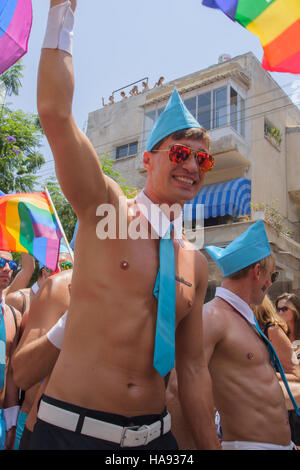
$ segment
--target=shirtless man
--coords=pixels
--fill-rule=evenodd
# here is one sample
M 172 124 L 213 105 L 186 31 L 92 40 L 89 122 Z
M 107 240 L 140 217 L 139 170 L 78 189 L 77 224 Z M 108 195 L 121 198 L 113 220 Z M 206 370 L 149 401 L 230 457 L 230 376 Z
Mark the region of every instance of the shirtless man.
M 20 450 L 28 450 L 29 441 L 36 419 L 36 409 L 33 405 L 38 402 L 42 391 L 45 388 L 46 382 L 45 380 L 41 386 L 41 382 L 50 374 L 58 356 L 60 350 L 45 336 L 48 332 L 68 308 L 70 300 L 70 287 L 72 275 L 72 270 L 67 270 L 50 277 L 44 282 L 42 287 L 32 301 L 28 318 L 24 332 L 17 348 L 12 358 L 13 377 L 16 383 L 21 389 L 26 391 L 25 395 L 26 411 L 26 422 L 20 444 Z
M 76 241 L 70 305 L 62 348 L 41 402 L 31 444 L 37 449 L 120 449 L 122 445 L 135 449 L 176 449 L 177 445 L 170 432 L 170 419 L 165 410 L 165 380 L 153 366 L 153 359 L 157 303 L 153 290 L 158 269 L 159 239 L 106 238 L 101 240 L 95 231 L 99 222 L 98 209 L 104 204 L 111 204 L 117 215 L 116 220 L 125 220 L 129 224 L 137 217 L 128 213 L 128 206 L 120 203 L 123 194 L 117 184 L 103 174 L 98 157 L 89 141 L 74 123 L 71 109 L 73 94 L 73 71 L 67 31 L 72 21 L 72 15 L 67 4 L 67 10 L 60 13 L 64 6 L 50 12 L 52 17 L 64 18 L 63 34 L 54 40 L 47 38 L 41 56 L 38 84 L 38 106 L 41 122 L 51 146 L 56 163 L 57 176 L 63 191 L 78 216 L 79 224 Z M 205 360 L 201 334 L 202 326 L 202 307 L 207 285 L 207 263 L 204 257 L 184 240 L 183 246 L 174 237 L 176 275 L 191 282 L 188 286 L 178 282 L 176 286 L 176 362 L 181 396 L 186 404 L 185 412 L 193 430 L 198 448 L 212 449 L 220 447 L 213 421 L 213 409 L 210 378 Z M 183 129 L 194 127 L 198 137 L 181 136 L 180 143 L 195 150 L 182 164 L 171 163 L 168 148 L 179 139 L 164 133 L 165 141 L 153 152 L 152 147 L 144 153 L 144 165 L 148 173 L 145 194 L 155 204 L 183 204 L 198 194 L 205 175 L 200 162 L 200 152 L 208 160 L 208 138 L 197 122 L 189 126 L 185 122 Z M 51 6 L 62 5 L 62 1 L 52 0 Z M 157 432 L 155 439 L 147 430 Z M 56 28 L 51 26 L 49 30 L 55 33 Z M 64 42 L 67 52 L 61 50 Z
M 270 360 L 270 355 L 265 343 L 259 335 L 255 327 L 255 320 L 250 305 L 259 305 L 270 287 L 276 278 L 274 257 L 271 253 L 263 222 L 259 221 L 224 249 L 213 247 L 206 248 L 224 274 L 221 288 L 217 288 L 215 298 L 204 306 L 203 321 L 205 336 L 205 350 L 213 383 L 213 391 L 216 408 L 220 412 L 222 432 L 222 448 L 231 450 L 272 449 L 293 449 L 284 397 L 275 372 Z
M 221 417 L 222 441 L 222 449 L 252 450 L 269 449 L 288 450 L 292 448 L 289 424 L 285 401 L 275 370 L 271 364 L 269 351 L 255 328 L 254 314 L 249 305 L 259 305 L 276 277 L 274 270 L 275 264 L 264 228 L 263 222 L 257 222 L 224 249 L 216 247 L 205 247 L 221 270 L 224 277 L 221 286 L 217 288 L 215 298 L 203 306 L 203 326 L 205 351 L 213 384 L 214 403 Z M 196 449 L 189 426 L 184 417 L 177 395 L 176 372 L 172 371 L 168 391 L 168 406 L 173 418 L 173 431 L 181 449 Z
M 6 296 L 6 300 L 8 304 L 13 306 L 22 313 L 23 319 L 24 317 L 23 323 L 25 322 L 28 315 L 31 303 L 33 297 L 39 290 L 41 286 L 46 279 L 54 273 L 43 265 L 40 269 L 37 281 L 30 287 L 23 288 L 10 292 Z M 70 254 L 64 253 L 60 253 L 59 256 L 58 261 L 60 269 L 62 270 L 61 265 L 67 262 L 72 264 L 73 259 Z
M 20 312 L 10 309 L 3 299 L 3 293 L 10 283 L 13 270 L 17 269 L 17 264 L 13 262 L 11 253 L 4 251 L 0 251 L 0 259 L 1 263 L 0 272 L 0 292 L 1 306 L 0 310 L 1 322 L 4 317 L 5 333 L 5 344 L 3 345 L 1 341 L 1 364 L 5 364 L 5 380 L 4 385 L 0 391 L 0 448 L 12 449 L 15 434 L 15 430 L 19 408 L 18 404 L 19 400 L 19 391 L 13 379 L 11 365 L 11 357 L 17 345 L 20 331 L 21 319 L 22 318 Z M 3 353 L 6 357 L 2 357 Z

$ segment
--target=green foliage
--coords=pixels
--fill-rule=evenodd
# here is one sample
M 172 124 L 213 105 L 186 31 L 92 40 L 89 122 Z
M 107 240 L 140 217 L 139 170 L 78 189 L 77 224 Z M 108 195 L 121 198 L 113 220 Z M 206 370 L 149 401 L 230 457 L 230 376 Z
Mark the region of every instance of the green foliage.
M 40 143 L 43 133 L 38 117 L 33 114 L 28 114 L 20 110 L 16 111 L 11 111 L 5 102 L 7 97 L 13 94 L 18 95 L 21 85 L 22 71 L 23 67 L 20 61 L 0 76 L 0 83 L 4 89 L 4 101 L 2 104 L 0 112 L 0 188 L 4 193 L 17 192 L 33 192 L 37 177 L 33 175 L 40 169 L 45 160 L 39 151 Z
M 23 76 L 22 72 L 24 67 L 21 61 L 20 61 L 15 64 L 15 65 L 11 67 L 6 71 L 0 75 L 0 81 L 3 85 L 5 89 L 5 96 L 18 95 L 20 87 L 21 87 L 21 80 Z
M 119 184 L 126 197 L 129 199 L 134 198 L 138 192 L 137 188 L 132 187 L 127 185 L 126 182 L 125 178 L 122 177 L 119 173 L 114 170 L 113 169 L 112 165 L 114 160 L 110 159 L 110 154 L 106 154 L 100 157 L 100 159 L 101 165 L 104 173 L 110 177 Z
M 42 135 L 42 131 L 37 122 L 36 116 L 32 114 L 27 114 L 20 110 L 16 111 L 10 111 L 7 107 L 3 107 L 0 117 L 0 187 L 2 191 L 6 193 L 13 192 L 30 192 L 34 190 L 34 186 L 37 178 L 34 174 L 42 165 L 45 161 L 42 155 L 38 150 Z
M 285 224 L 282 216 L 276 206 L 278 201 L 276 200 L 270 204 L 266 204 L 262 202 L 256 203 L 249 203 L 254 211 L 264 211 L 264 220 L 268 223 L 279 233 L 281 233 L 287 236 L 292 237 L 293 233 Z

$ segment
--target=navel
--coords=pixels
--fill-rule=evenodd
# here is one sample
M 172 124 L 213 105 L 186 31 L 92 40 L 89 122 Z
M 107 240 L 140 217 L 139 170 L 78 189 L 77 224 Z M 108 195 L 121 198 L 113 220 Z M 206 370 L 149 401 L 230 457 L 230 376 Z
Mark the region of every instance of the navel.
M 254 358 L 254 354 L 251 352 L 250 351 L 247 355 L 247 359 L 252 360 Z
M 120 267 L 122 270 L 127 270 L 129 267 L 129 263 L 127 261 L 123 260 L 122 262 L 121 260 Z

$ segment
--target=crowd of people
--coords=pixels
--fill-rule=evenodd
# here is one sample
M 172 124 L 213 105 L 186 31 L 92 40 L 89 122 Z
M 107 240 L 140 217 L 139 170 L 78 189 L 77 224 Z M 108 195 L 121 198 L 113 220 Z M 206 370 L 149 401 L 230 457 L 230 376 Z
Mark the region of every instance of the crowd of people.
M 148 82 L 148 78 L 146 81 L 142 81 L 142 91 L 139 90 L 138 85 L 134 85 L 130 90 L 129 92 L 129 96 L 127 96 L 125 91 L 123 90 L 120 92 L 121 100 L 122 101 L 126 99 L 131 96 L 135 96 L 145 92 L 149 91 L 150 89 Z M 108 99 L 108 103 L 105 103 L 104 97 L 102 97 L 102 106 L 107 106 L 111 104 L 114 104 L 115 102 L 114 94 L 111 94 Z M 162 75 L 154 85 L 153 88 L 162 86 L 164 81 L 164 77 Z
M 17 266 L 13 261 L 11 253 L 2 251 L 0 255 L 1 266 L 0 275 L 1 304 L 6 325 L 6 361 L 5 386 L 2 390 L 1 444 L 3 448 L 18 450 L 32 449 L 31 438 L 37 418 L 38 404 L 60 352 L 69 305 L 72 279 L 72 260 L 66 252 L 59 255 L 59 268 L 62 272 L 54 274 L 43 266 L 39 271 L 37 279 L 34 283 L 30 282 L 35 266 L 34 258 L 27 254 L 22 254 L 22 268 L 12 282 L 12 277 Z M 245 366 L 237 353 L 234 364 L 233 357 L 226 357 L 226 345 L 219 344 L 218 329 L 226 338 L 226 324 L 230 325 L 230 348 L 228 352 L 234 356 L 236 346 L 235 341 L 244 342 L 250 332 L 245 330 L 245 306 L 238 296 L 246 287 L 249 292 L 252 286 L 249 277 L 250 266 L 242 273 L 226 276 L 212 301 L 204 305 L 204 344 L 214 388 L 214 398 L 218 436 L 221 442 L 228 431 L 228 420 L 230 420 L 229 432 L 236 414 L 247 409 L 249 394 L 241 404 L 241 410 L 233 403 L 235 399 L 234 391 L 229 389 L 226 376 L 222 378 L 221 370 L 227 370 L 229 360 L 232 366 L 239 366 L 238 375 L 244 374 Z M 274 346 L 296 400 L 300 399 L 299 339 L 300 315 L 300 298 L 294 293 L 282 293 L 273 303 L 269 296 L 261 294 L 258 300 L 256 292 L 248 304 L 252 310 L 261 329 Z M 178 396 L 176 370 L 173 368 L 167 391 L 167 404 L 172 417 L 172 429 L 180 449 L 189 450 L 197 448 L 189 427 L 185 421 Z M 292 441 L 296 446 L 300 446 L 300 419 L 295 411 L 277 368 L 277 381 L 284 394 Z M 252 384 L 257 372 L 250 368 L 248 374 L 251 379 L 251 388 L 256 397 L 263 384 Z M 249 336 L 247 343 L 247 360 L 255 362 L 255 347 L 251 342 Z M 259 261 L 264 270 L 270 262 L 274 266 L 273 254 L 265 261 Z M 244 439 L 250 439 L 252 430 L 248 419 Z M 227 416 L 224 412 L 223 407 L 231 409 Z M 222 381 L 227 383 L 225 397 Z M 219 351 L 215 351 L 216 336 Z M 226 439 L 227 449 L 232 444 Z M 235 440 L 234 447 L 242 446 Z M 53 325 L 56 334 L 52 338 Z M 252 415 L 253 406 L 248 409 Z M 234 310 L 236 319 L 231 317 Z M 264 416 L 268 412 L 264 407 Z M 260 375 L 257 380 L 263 381 Z M 266 436 L 266 428 L 262 434 Z M 233 379 L 231 371 L 230 382 Z M 257 441 L 263 445 L 263 440 Z
M 40 120 L 54 156 L 59 184 L 79 219 L 73 261 L 59 259 L 60 272 L 44 278 L 43 269 L 35 285 L 26 288 L 32 273 L 24 267 L 10 285 L 12 273 L 16 268 L 11 253 L 0 251 L 0 290 L 4 337 L 0 326 L 0 341 L 6 342 L 6 349 L 0 342 L 1 402 L 1 433 L 3 447 L 31 450 L 103 450 L 113 452 L 143 450 L 297 450 L 298 438 L 297 421 L 300 415 L 297 403 L 300 378 L 297 354 L 299 301 L 295 294 L 283 294 L 272 304 L 267 296 L 270 288 L 277 279 L 276 260 L 270 246 L 263 221 L 255 222 L 224 248 L 206 245 L 204 254 L 182 234 L 182 206 L 197 195 L 215 161 L 209 152 L 210 136 L 185 107 L 176 88 L 149 135 L 142 162 L 147 173 L 145 188 L 131 201 L 126 201 L 118 184 L 103 173 L 96 151 L 74 122 L 72 111 L 74 84 L 71 43 L 76 1 L 50 0 L 51 8 L 39 66 L 38 89 L 38 108 Z M 224 277 L 211 302 L 204 303 L 208 281 L 208 259 L 213 259 Z M 103 229 L 110 208 L 114 208 L 114 226 L 110 234 Z

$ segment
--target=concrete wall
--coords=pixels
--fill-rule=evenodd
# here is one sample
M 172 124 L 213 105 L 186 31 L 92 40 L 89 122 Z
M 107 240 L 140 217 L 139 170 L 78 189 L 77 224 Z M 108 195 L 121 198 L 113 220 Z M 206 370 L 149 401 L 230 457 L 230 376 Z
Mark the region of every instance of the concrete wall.
M 249 103 L 251 107 L 249 110 L 248 118 L 252 120 L 252 144 L 250 157 L 251 161 L 251 168 L 249 172 L 252 182 L 252 202 L 264 202 L 268 204 L 274 203 L 283 217 L 289 218 L 288 203 L 288 182 L 287 167 L 293 162 L 295 163 L 296 154 L 289 152 L 288 156 L 286 133 L 286 127 L 295 124 L 300 123 L 300 111 L 266 71 L 264 71 L 254 57 L 252 57 L 253 64 L 251 68 L 252 72 L 251 81 L 252 84 L 251 91 L 252 98 L 249 97 Z M 264 119 L 266 118 L 281 131 L 282 139 L 279 149 L 268 139 L 264 135 Z M 298 140 L 298 148 L 300 145 L 300 134 L 297 134 L 292 145 L 297 147 L 296 140 Z
M 299 227 L 300 223 L 300 124 L 299 126 L 287 127 L 286 132 L 287 165 L 287 192 L 288 190 L 287 203 L 288 219 L 298 225 Z

